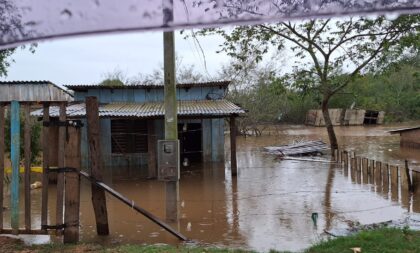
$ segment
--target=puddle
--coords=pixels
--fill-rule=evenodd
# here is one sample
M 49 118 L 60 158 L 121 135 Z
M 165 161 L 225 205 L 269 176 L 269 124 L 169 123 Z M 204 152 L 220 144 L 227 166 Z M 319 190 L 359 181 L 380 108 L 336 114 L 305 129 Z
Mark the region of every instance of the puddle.
M 262 147 L 289 143 L 295 140 L 307 139 L 327 141 L 327 134 L 324 128 L 298 126 L 289 127 L 283 126 L 270 136 L 238 138 L 238 159 L 239 175 L 235 180 L 230 177 L 229 162 L 206 164 L 190 168 L 182 173 L 180 184 L 180 220 L 172 226 L 199 244 L 267 251 L 271 249 L 296 251 L 301 250 L 325 237 L 324 230 L 340 231 L 348 226 L 349 222 L 357 222 L 363 225 L 393 220 L 403 221 L 412 216 L 411 222 L 417 226 L 420 212 L 420 196 L 410 196 L 402 191 L 394 195 L 385 189 L 379 189 L 371 184 L 358 183 L 338 165 L 318 162 L 279 160 L 263 151 Z M 90 198 L 90 186 L 83 180 L 81 194 L 80 239 L 85 242 L 97 242 L 105 244 L 120 243 L 154 243 L 177 244 L 178 240 L 123 204 L 107 195 L 107 201 L 111 235 L 107 237 L 96 237 L 93 209 Z M 355 150 L 358 155 L 397 165 L 403 163 L 405 158 L 416 165 L 420 160 L 420 150 L 399 149 L 399 136 L 390 135 L 386 132 L 390 127 L 336 127 L 339 143 L 349 150 Z M 150 180 L 120 180 L 113 182 L 113 187 L 149 211 L 160 217 L 164 217 L 164 183 Z M 39 192 L 33 192 L 33 226 L 39 226 Z M 54 207 L 55 193 L 50 191 L 50 205 Z M 229 143 L 227 141 L 225 158 L 229 159 Z M 53 221 L 56 214 L 52 211 L 48 215 Z M 314 212 L 317 217 L 314 222 Z

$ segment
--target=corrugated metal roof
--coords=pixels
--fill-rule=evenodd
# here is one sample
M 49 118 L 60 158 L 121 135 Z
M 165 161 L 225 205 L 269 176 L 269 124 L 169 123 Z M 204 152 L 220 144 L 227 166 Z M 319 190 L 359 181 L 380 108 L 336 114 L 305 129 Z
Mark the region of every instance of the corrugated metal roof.
M 68 102 L 73 101 L 72 94 L 64 88 L 57 85 L 49 81 L 43 80 L 41 81 L 0 81 L 0 102 L 9 102 L 14 100 L 18 101 L 27 102 L 39 102 L 43 101 L 60 102 L 66 101 Z
M 244 114 L 245 110 L 241 108 L 237 105 L 227 100 L 199 100 L 197 101 L 178 101 L 178 115 L 183 116 L 227 116 L 235 114 Z M 164 106 L 163 102 L 131 103 L 117 102 L 119 103 L 100 104 L 99 113 L 99 117 L 136 117 L 140 118 L 147 117 L 159 117 L 164 116 Z M 85 103 L 76 103 L 78 104 L 73 104 L 67 107 L 67 116 L 71 118 L 84 117 L 86 113 Z M 59 117 L 59 108 L 53 105 L 50 109 L 50 117 Z M 42 109 L 32 112 L 32 116 L 42 117 Z
M 90 84 L 79 84 L 65 85 L 65 87 L 75 91 L 81 91 L 89 89 L 134 89 L 157 88 L 164 88 L 164 84 L 157 84 L 146 83 L 142 84 L 121 85 L 113 86 L 108 85 Z M 212 82 L 208 82 L 186 83 L 180 83 L 176 84 L 177 88 L 181 88 L 202 87 L 227 87 L 230 83 L 230 81 L 214 81 Z
M 389 130 L 388 132 L 392 134 L 394 134 L 408 131 L 412 131 L 420 129 L 420 126 L 415 126 L 417 127 L 400 128 L 402 129 Z

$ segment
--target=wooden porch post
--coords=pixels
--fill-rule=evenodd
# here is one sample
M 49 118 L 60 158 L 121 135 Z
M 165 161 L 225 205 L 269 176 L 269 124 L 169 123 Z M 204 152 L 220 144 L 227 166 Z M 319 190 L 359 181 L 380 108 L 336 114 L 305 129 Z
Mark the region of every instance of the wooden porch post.
M 86 97 L 86 106 L 87 124 L 87 128 L 89 148 L 89 152 L 91 164 L 91 176 L 97 180 L 102 182 L 102 164 L 101 157 L 100 136 L 99 113 L 99 107 L 98 102 L 96 97 Z M 107 210 L 105 194 L 104 190 L 92 183 L 92 202 L 94 210 L 96 222 L 96 226 L 98 235 L 108 235 L 109 233 Z
M 31 197 L 30 193 L 31 171 L 31 134 L 30 111 L 30 104 L 28 103 L 24 105 L 24 113 L 25 118 L 24 131 L 24 161 L 25 159 L 24 168 L 24 176 L 25 180 L 24 181 L 25 203 L 25 229 L 29 231 L 31 228 Z
M 233 176 L 237 176 L 237 166 L 236 147 L 236 139 L 237 135 L 236 130 L 236 122 L 235 116 L 231 116 L 230 119 L 230 131 L 231 157 L 231 175 Z
M 148 134 L 148 178 L 156 178 L 157 176 L 157 170 L 156 172 L 157 166 L 156 162 L 157 156 L 156 157 L 157 146 L 156 148 L 157 140 L 155 130 L 154 120 L 147 120 Z

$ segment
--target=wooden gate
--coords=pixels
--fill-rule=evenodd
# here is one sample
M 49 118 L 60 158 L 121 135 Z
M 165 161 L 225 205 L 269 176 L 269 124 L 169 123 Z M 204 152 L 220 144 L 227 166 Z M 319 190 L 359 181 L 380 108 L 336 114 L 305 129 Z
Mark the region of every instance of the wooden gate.
M 31 226 L 31 129 L 30 110 L 38 103 L 12 101 L 8 103 L 0 103 L 0 234 L 48 234 L 54 231 L 57 235 L 64 235 L 63 242 L 77 242 L 79 237 L 79 227 L 80 177 L 78 171 L 81 165 L 80 152 L 81 121 L 66 121 L 66 102 L 42 102 L 43 111 L 42 128 L 42 183 L 41 206 L 41 226 L 36 229 Z M 5 161 L 5 127 L 6 111 L 10 116 L 10 158 L 11 162 L 10 203 L 10 228 L 5 228 L 3 222 L 4 185 Z M 57 178 L 56 191 L 56 215 L 55 220 L 48 220 L 48 209 L 49 189 L 54 186 L 49 186 L 49 174 L 56 174 Z M 50 131 L 53 126 L 58 127 L 57 146 L 57 167 L 49 167 L 51 138 Z M 20 213 L 19 202 L 21 201 L 19 191 L 19 174 L 23 170 L 23 175 L 24 204 L 24 221 L 21 222 L 19 214 Z M 21 119 L 22 115 L 24 120 L 23 127 L 23 162 L 23 168 L 20 167 L 21 131 Z M 50 109 L 59 110 L 59 121 L 50 121 Z

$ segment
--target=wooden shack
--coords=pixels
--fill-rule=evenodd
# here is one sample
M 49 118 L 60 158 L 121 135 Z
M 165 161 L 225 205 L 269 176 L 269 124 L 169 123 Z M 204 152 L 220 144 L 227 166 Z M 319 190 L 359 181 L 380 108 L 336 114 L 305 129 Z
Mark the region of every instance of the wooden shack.
M 105 168 L 111 172 L 113 177 L 156 177 L 157 140 L 164 138 L 164 86 L 157 84 L 143 84 L 114 86 L 80 84 L 65 86 L 74 92 L 74 102 L 67 107 L 67 117 L 71 119 L 81 119 L 84 123 L 86 116 L 85 98 L 89 96 L 96 96 L 100 104 L 99 111 L 101 131 L 102 161 Z M 178 134 L 180 141 L 180 157 L 182 163 L 223 162 L 225 155 L 224 147 L 225 141 L 224 131 L 226 118 L 230 120 L 246 112 L 243 109 L 224 98 L 230 81 L 221 81 L 219 82 L 185 83 L 176 85 L 178 104 Z M 81 146 L 83 167 L 89 167 L 87 134 L 86 130 L 82 128 L 82 141 Z M 58 107 L 51 107 L 50 114 L 53 119 L 58 117 Z M 42 116 L 42 110 L 33 112 L 33 115 Z
M 353 126 L 362 125 L 383 124 L 385 112 L 381 111 L 377 111 L 360 109 L 329 109 L 329 113 L 333 126 Z M 324 118 L 321 109 L 312 109 L 307 112 L 305 123 L 306 125 L 317 126 L 325 126 Z
M 414 127 L 397 129 L 389 131 L 392 134 L 400 134 L 400 146 L 404 147 L 413 148 L 420 148 L 420 126 L 416 126 L 418 127 Z

